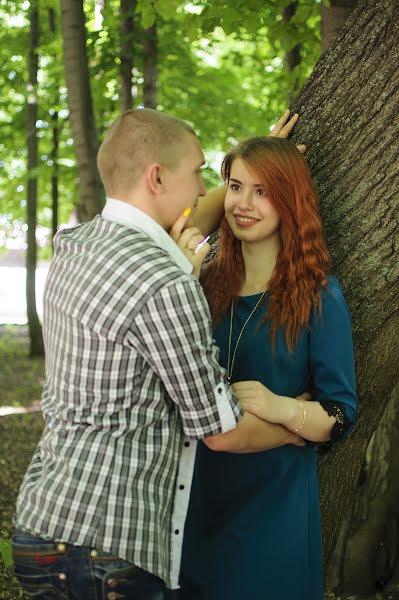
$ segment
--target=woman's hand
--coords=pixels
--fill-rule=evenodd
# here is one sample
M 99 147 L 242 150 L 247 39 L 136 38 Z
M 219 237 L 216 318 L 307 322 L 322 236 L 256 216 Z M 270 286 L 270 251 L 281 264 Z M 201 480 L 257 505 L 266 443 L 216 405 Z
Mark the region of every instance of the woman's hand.
M 187 227 L 191 211 L 186 210 L 179 217 L 172 227 L 169 233 L 172 238 L 176 243 L 193 266 L 193 275 L 199 278 L 202 264 L 211 249 L 210 245 L 204 241 L 204 236 L 198 228 L 193 226 Z
M 285 425 L 292 422 L 300 421 L 301 416 L 299 403 L 292 398 L 281 396 L 275 394 L 260 382 L 256 381 L 245 381 L 239 382 L 232 385 L 233 390 L 244 409 L 260 418 L 269 422 Z
M 272 136 L 277 137 L 288 138 L 288 137 L 295 125 L 299 117 L 299 113 L 295 113 L 289 120 L 290 112 L 287 109 L 274 126 L 270 134 Z M 302 144 L 297 145 L 297 149 L 303 154 L 306 150 L 306 146 Z

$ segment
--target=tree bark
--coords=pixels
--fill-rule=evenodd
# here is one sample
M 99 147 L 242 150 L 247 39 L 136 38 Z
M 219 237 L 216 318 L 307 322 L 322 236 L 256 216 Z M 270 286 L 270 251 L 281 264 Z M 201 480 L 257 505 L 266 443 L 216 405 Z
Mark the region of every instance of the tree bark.
M 52 240 L 57 232 L 58 222 L 58 201 L 59 197 L 58 188 L 58 175 L 59 171 L 58 160 L 59 136 L 59 126 L 58 111 L 57 109 L 52 112 L 52 147 L 50 155 L 52 163 L 51 189 L 52 203 Z M 51 8 L 49 10 L 49 24 L 50 30 L 54 36 L 57 31 L 56 14 L 55 9 Z M 59 101 L 59 92 L 57 87 L 54 105 L 58 107 Z
M 36 301 L 36 286 L 35 282 L 36 276 L 37 254 L 36 234 L 37 224 L 37 175 L 31 172 L 37 167 L 38 159 L 38 145 L 36 133 L 36 124 L 38 112 L 37 95 L 38 52 L 40 32 L 39 27 L 39 14 L 37 0 L 31 0 L 29 16 L 30 22 L 29 51 L 29 79 L 27 93 L 27 164 L 28 171 L 27 186 L 27 243 L 26 266 L 26 291 L 27 313 L 30 341 L 30 356 L 44 356 L 44 349 L 41 326 L 37 312 Z
M 143 102 L 145 107 L 156 109 L 157 103 L 156 97 L 157 75 L 157 36 L 156 23 L 143 32 L 143 77 L 144 81 L 143 88 Z
M 399 431 L 399 385 L 397 385 L 392 395 L 385 412 L 368 448 L 363 467 L 363 475 L 359 483 L 348 529 L 348 535 L 342 556 L 342 565 L 339 589 L 347 593 L 358 593 L 367 594 L 383 589 L 392 578 L 399 555 L 399 508 L 398 504 L 399 494 L 399 455 L 398 451 Z
M 104 204 L 104 194 L 96 163 L 96 158 L 98 146 L 89 81 L 89 73 L 86 49 L 86 40 L 85 19 L 82 0 L 61 0 L 61 6 L 65 72 L 68 91 L 68 98 L 73 138 L 75 147 L 79 180 L 80 200 L 77 210 L 79 220 L 85 221 L 91 219 L 100 212 Z
M 134 65 L 134 34 L 135 30 L 134 25 L 134 15 L 137 3 L 137 0 L 121 0 L 120 3 L 120 90 L 119 98 L 120 104 L 120 112 L 122 113 L 132 108 L 134 101 L 132 91 L 132 72 Z
M 355 7 L 357 0 L 330 0 L 329 5 L 321 4 L 320 8 L 321 20 L 321 49 L 323 53 L 330 45 L 342 28 L 345 22 Z
M 290 75 L 289 88 L 287 94 L 288 106 L 292 102 L 299 88 L 299 79 L 295 70 L 301 61 L 301 49 L 300 44 L 295 44 L 292 48 L 285 53 L 284 60 L 284 66 L 286 70 Z M 283 19 L 286 24 L 290 24 L 290 23 L 296 12 L 298 5 L 298 1 L 296 0 L 287 5 L 283 10 Z
M 395 254 L 398 245 L 399 197 L 399 143 L 398 139 L 399 73 L 397 62 L 399 51 L 399 0 L 363 0 L 351 14 L 340 34 L 321 58 L 291 108 L 301 115 L 293 139 L 308 146 L 307 158 L 319 189 L 324 225 L 336 272 L 341 282 L 352 313 L 354 338 L 357 360 L 358 389 L 361 409 L 358 427 L 349 441 L 333 450 L 320 464 L 320 480 L 326 564 L 329 564 L 342 522 L 350 507 L 367 446 L 380 420 L 393 390 L 398 381 L 397 360 L 399 353 L 399 284 L 399 263 Z
M 52 120 L 53 144 L 51 154 L 51 159 L 53 163 L 52 168 L 51 186 L 52 204 L 52 239 L 55 235 L 58 227 L 58 202 L 59 198 L 58 187 L 58 173 L 59 171 L 58 162 L 59 132 L 58 111 L 53 112 Z

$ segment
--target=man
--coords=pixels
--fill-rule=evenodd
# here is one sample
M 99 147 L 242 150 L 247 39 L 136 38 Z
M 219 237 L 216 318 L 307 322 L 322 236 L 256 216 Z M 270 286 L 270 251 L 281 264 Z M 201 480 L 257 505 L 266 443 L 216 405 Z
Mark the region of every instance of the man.
M 187 227 L 187 218 L 205 192 L 200 170 L 205 160 L 197 137 L 188 125 L 173 117 L 147 109 L 127 111 L 109 130 L 99 151 L 98 166 L 108 197 L 103 213 L 90 222 L 58 233 L 54 240 L 55 252 L 45 290 L 44 334 L 46 350 L 46 380 L 42 398 L 45 429 L 20 490 L 17 505 L 13 543 L 16 576 L 32 598 L 106 599 L 121 598 L 160 599 L 166 597 L 166 588 L 177 588 L 183 530 L 189 495 L 197 439 L 203 438 L 210 448 L 243 451 L 264 448 L 299 440 L 294 434 L 244 413 L 227 383 L 224 370 L 218 365 L 207 304 L 196 276 L 209 249 L 207 244 L 197 247 L 203 236 L 196 227 Z M 220 213 L 220 200 L 213 210 Z

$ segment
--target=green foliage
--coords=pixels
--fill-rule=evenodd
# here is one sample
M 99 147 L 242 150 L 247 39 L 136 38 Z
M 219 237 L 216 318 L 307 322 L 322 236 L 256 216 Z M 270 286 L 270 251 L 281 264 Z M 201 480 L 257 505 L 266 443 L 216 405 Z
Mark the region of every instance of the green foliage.
M 142 59 L 142 31 L 155 23 L 157 32 L 158 108 L 187 120 L 199 134 L 210 166 L 204 173 L 208 185 L 214 185 L 218 180 L 217 171 L 221 153 L 236 140 L 249 135 L 267 133 L 268 128 L 286 107 L 288 92 L 295 78 L 301 84 L 309 74 L 319 54 L 319 3 L 312 0 L 299 0 L 297 12 L 288 25 L 283 21 L 282 10 L 289 0 L 272 0 L 261 4 L 256 0 L 193 0 L 190 4 L 177 0 L 138 0 L 135 18 L 135 30 L 131 41 L 135 59 L 133 84 L 136 91 L 135 106 L 142 104 L 143 92 Z M 39 192 L 38 220 L 41 226 L 49 228 L 51 221 L 51 178 L 57 173 L 52 158 L 54 115 L 58 115 L 59 141 L 58 177 L 60 201 L 60 223 L 67 223 L 78 198 L 78 184 L 62 60 L 62 44 L 59 8 L 57 0 L 40 0 L 40 36 L 37 135 L 39 139 L 40 164 L 31 175 L 37 176 Z M 27 16 L 29 2 L 21 0 L 12 3 L 0 0 L 0 75 L 3 93 L 0 102 L 0 212 L 8 216 L 9 223 L 25 222 L 26 199 L 26 110 L 27 54 L 29 25 Z M 98 134 L 100 141 L 105 130 L 118 114 L 120 49 L 120 0 L 107 0 L 100 19 L 94 0 L 85 0 L 84 5 L 86 17 L 87 41 L 91 88 Z M 291 75 L 285 71 L 283 62 L 284 54 L 298 43 L 301 47 L 301 63 Z

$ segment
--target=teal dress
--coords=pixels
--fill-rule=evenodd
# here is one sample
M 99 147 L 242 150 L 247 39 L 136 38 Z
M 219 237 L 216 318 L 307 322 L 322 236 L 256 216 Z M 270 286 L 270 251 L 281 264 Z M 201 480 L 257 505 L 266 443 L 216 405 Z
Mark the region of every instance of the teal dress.
M 316 445 L 309 443 L 303 448 L 290 445 L 252 454 L 213 452 L 199 442 L 184 538 L 180 584 L 182 600 L 323 600 L 322 552 L 317 469 Z M 309 327 L 302 330 L 293 353 L 288 353 L 283 332 L 278 332 L 274 355 L 269 341 L 267 324 L 259 325 L 265 313 L 266 303 L 259 308 L 247 324 L 237 350 L 231 381 L 258 380 L 277 394 L 294 397 L 307 390 L 312 390 L 313 399 L 322 403 L 326 411 L 338 418 L 331 438 L 336 439 L 344 436 L 354 425 L 356 418 L 355 374 L 350 315 L 337 280 L 331 276 L 328 289 L 322 292 L 322 315 L 313 315 Z M 240 297 L 235 309 L 232 333 L 232 350 L 243 325 L 259 299 L 259 295 Z M 214 335 L 220 350 L 220 362 L 226 368 L 227 361 L 230 318 L 229 314 L 215 329 Z

